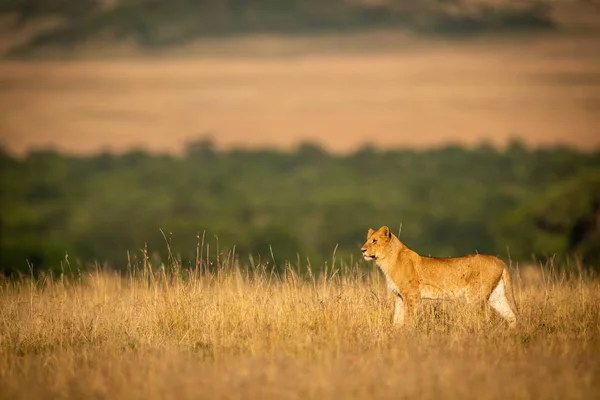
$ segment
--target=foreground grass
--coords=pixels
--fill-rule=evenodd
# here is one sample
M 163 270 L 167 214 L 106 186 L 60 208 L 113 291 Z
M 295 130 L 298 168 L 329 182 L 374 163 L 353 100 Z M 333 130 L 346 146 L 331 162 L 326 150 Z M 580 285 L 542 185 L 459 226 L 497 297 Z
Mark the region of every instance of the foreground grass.
M 114 399 L 217 398 L 463 398 L 493 399 L 516 398 L 592 398 L 600 392 L 600 282 L 588 277 L 547 274 L 528 284 L 516 278 L 516 295 L 520 310 L 521 326 L 512 331 L 489 310 L 475 312 L 463 303 L 423 303 L 416 329 L 398 332 L 391 324 L 392 300 L 386 293 L 383 279 L 377 271 L 365 273 L 353 267 L 318 277 L 301 278 L 290 269 L 280 277 L 260 268 L 223 267 L 217 272 L 166 273 L 148 268 L 124 278 L 107 272 L 95 272 L 75 280 L 27 280 L 0 284 L 0 398 L 107 398 Z

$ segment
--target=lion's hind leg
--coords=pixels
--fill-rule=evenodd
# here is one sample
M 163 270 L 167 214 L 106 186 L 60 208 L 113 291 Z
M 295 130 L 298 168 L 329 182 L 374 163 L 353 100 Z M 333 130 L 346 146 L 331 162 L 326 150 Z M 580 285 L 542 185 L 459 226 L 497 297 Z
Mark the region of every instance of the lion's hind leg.
M 488 300 L 489 305 L 495 310 L 506 320 L 507 320 L 511 328 L 516 327 L 516 316 L 511 308 L 505 293 L 505 287 L 504 283 L 501 278 L 498 283 L 492 292 Z

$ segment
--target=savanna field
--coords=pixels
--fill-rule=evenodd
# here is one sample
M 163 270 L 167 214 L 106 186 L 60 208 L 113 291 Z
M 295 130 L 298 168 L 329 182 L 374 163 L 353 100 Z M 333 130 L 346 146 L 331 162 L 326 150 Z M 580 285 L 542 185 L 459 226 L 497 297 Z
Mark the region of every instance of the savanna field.
M 595 398 L 600 391 L 600 283 L 596 277 L 574 267 L 569 273 L 551 264 L 523 267 L 512 265 L 515 290 L 521 325 L 512 331 L 490 310 L 471 309 L 464 302 L 422 302 L 415 329 L 400 330 L 392 326 L 393 298 L 387 293 L 383 276 L 374 266 L 331 259 L 326 269 L 315 276 L 306 264 L 302 274 L 296 265 L 287 264 L 280 274 L 272 273 L 272 265 L 236 261 L 230 256 L 211 266 L 199 257 L 194 267 L 182 269 L 175 258 L 165 267 L 144 262 L 131 266 L 125 276 L 100 268 L 80 274 L 64 262 L 65 275 L 6 281 L 0 285 L 0 392 L 2 398 L 80 398 L 117 399 L 210 398 L 421 398 L 534 399 Z
M 0 399 L 532 399 L 600 399 L 600 82 L 600 5 L 598 1 L 470 0 L 414 2 L 407 0 L 245 1 L 221 0 L 62 0 L 58 2 L 0 1 L 0 258 Z M 381 270 L 359 257 L 367 228 L 387 224 L 419 254 L 445 257 L 476 253 L 498 255 L 510 266 L 519 323 L 513 330 L 491 309 L 455 302 L 421 301 L 414 324 L 403 329 L 393 325 L 394 301 Z
M 184 158 L 138 152 L 77 158 L 50 151 L 33 153 L 22 159 L 0 152 L 2 171 L 0 257 L 0 397 L 25 399 L 304 398 L 456 398 L 499 399 L 596 398 L 600 390 L 600 280 L 592 273 L 598 265 L 600 153 L 586 153 L 558 148 L 530 150 L 516 142 L 504 151 L 483 146 L 473 150 L 452 147 L 420 152 L 405 150 L 379 151 L 368 149 L 347 156 L 331 155 L 310 144 L 293 153 L 266 151 L 215 151 L 209 142 L 198 142 Z M 359 258 L 367 227 L 397 221 L 407 244 L 423 255 L 452 256 L 476 252 L 499 255 L 510 263 L 521 325 L 513 331 L 489 309 L 472 308 L 465 303 L 422 302 L 414 329 L 399 330 L 392 325 L 393 303 L 380 270 Z M 529 267 L 518 261 L 532 257 L 547 255 Z M 211 233 L 191 235 L 200 226 L 211 226 Z

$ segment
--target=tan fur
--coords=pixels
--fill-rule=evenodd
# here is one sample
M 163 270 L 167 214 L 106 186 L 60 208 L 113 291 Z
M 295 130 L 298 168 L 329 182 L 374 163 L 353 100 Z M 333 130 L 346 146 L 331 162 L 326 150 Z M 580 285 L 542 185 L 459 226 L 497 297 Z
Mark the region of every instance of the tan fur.
M 406 246 L 391 232 L 386 225 L 376 231 L 369 229 L 366 241 L 361 250 L 366 260 L 374 260 L 386 276 L 389 288 L 396 296 L 396 307 L 394 315 L 394 324 L 403 325 L 406 319 L 412 322 L 417 302 L 421 299 L 449 300 L 463 297 L 470 303 L 487 303 L 509 322 L 511 327 L 516 326 L 516 310 L 509 271 L 505 263 L 496 257 L 488 255 L 474 254 L 459 257 L 443 258 L 425 257 L 418 254 Z M 509 303 L 507 294 L 511 298 Z

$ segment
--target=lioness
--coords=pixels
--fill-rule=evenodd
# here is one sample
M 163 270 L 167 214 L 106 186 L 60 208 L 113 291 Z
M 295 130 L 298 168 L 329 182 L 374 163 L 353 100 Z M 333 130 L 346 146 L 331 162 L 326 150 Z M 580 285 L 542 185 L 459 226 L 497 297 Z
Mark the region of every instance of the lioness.
M 366 260 L 374 260 L 386 277 L 388 287 L 396 297 L 394 324 L 402 326 L 405 321 L 405 316 L 412 319 L 418 299 L 436 299 L 443 300 L 463 297 L 470 303 L 483 303 L 487 301 L 512 327 L 516 327 L 516 316 L 506 296 L 507 291 L 514 306 L 514 299 L 509 271 L 505 263 L 496 257 L 488 255 L 475 254 L 459 257 L 444 258 L 424 257 L 411 250 L 394 235 L 386 225 L 375 231 L 369 228 L 366 242 L 361 249 L 363 255 Z

